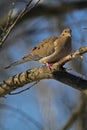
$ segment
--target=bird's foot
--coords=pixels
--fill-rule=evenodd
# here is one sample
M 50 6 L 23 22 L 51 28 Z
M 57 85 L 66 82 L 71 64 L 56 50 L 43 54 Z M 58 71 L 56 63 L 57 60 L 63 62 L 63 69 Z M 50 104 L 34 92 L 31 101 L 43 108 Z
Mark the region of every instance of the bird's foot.
M 46 63 L 47 68 L 51 70 L 51 68 L 53 64 Z

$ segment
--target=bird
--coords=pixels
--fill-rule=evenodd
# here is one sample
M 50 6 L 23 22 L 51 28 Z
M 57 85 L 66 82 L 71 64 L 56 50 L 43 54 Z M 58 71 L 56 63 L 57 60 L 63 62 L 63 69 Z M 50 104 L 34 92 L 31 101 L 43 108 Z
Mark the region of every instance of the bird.
M 38 61 L 43 64 L 44 64 L 49 68 L 55 63 L 59 61 L 62 58 L 68 55 L 68 53 L 69 55 L 72 49 L 71 34 L 71 29 L 69 28 L 67 28 L 63 30 L 61 34 L 57 36 L 49 37 L 43 40 L 36 46 L 26 55 L 22 58 L 17 61 L 10 64 L 9 66 L 5 67 L 5 69 L 7 69 L 13 66 L 15 66 L 28 61 Z

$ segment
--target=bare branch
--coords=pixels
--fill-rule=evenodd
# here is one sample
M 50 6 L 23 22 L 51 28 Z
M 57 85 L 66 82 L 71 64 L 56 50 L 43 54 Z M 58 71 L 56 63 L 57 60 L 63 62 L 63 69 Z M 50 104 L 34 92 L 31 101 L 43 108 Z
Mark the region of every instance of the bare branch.
M 0 42 L 0 47 L 2 47 L 2 46 L 10 33 L 16 24 L 19 20 L 20 19 L 25 15 L 28 9 L 28 8 L 33 0 L 30 0 L 26 5 L 26 6 L 18 15 L 9 27 L 7 29 L 7 25 L 6 25 L 5 29 L 6 28 L 4 31 L 5 32 L 1 32 L 4 33 L 3 37 L 1 37 Z M 29 11 L 37 5 L 40 0 L 38 0 L 35 5 L 31 8 L 30 7 Z M 8 24 L 10 23 L 6 23 Z M 10 17 L 11 17 L 11 16 L 10 15 Z
M 62 59 L 58 62 L 58 64 L 63 65 L 67 62 L 70 61 L 78 56 L 80 56 L 87 52 L 87 46 L 83 47 L 79 49 L 67 56 Z M 55 63 L 55 65 L 56 65 L 56 64 Z
M 78 50 L 77 50 L 71 54 L 65 57 L 58 62 L 56 63 L 52 66 L 51 70 L 50 70 L 45 66 L 38 67 L 33 69 L 30 69 L 26 71 L 19 74 L 13 76 L 8 79 L 1 82 L 0 83 L 0 97 L 4 96 L 4 95 L 8 94 L 12 91 L 20 87 L 22 87 L 26 84 L 40 80 L 45 79 L 54 79 L 59 81 L 68 85 L 85 93 L 87 93 L 87 80 L 83 79 L 82 77 L 76 76 L 67 72 L 65 72 L 67 71 L 60 66 L 62 66 L 67 62 L 73 59 L 77 56 L 84 54 L 86 51 L 87 53 L 87 47 L 83 47 Z
M 66 130 L 70 128 L 71 126 L 72 124 L 73 126 L 73 122 L 74 124 L 77 119 L 77 117 L 78 119 L 80 115 L 81 117 L 81 113 L 82 115 L 85 107 L 85 100 L 82 100 L 81 103 L 80 107 L 74 110 L 71 115 L 67 122 L 66 122 L 64 126 L 61 130 Z
M 30 19 L 28 18 L 35 17 L 45 15 L 51 17 L 49 16 L 53 17 L 51 16 L 57 16 L 61 14 L 62 14 L 62 15 L 66 13 L 75 10 L 73 11 L 78 10 L 79 10 L 87 8 L 87 2 L 85 1 L 70 1 L 69 3 L 69 1 L 64 3 L 62 2 L 61 4 L 54 6 L 49 5 L 47 4 L 48 5 L 44 4 L 40 4 L 40 5 L 35 7 L 34 9 L 33 7 L 33 11 L 32 9 L 30 13 L 30 10 L 28 11 L 27 12 L 21 20 L 26 20 L 27 18 Z M 7 16 L 6 16 L 0 20 L 0 25 L 5 25 L 5 24 L 7 20 Z M 31 16 L 32 17 L 29 17 L 29 11 Z M 20 21 L 19 22 L 20 24 Z
M 36 82 L 32 84 L 32 85 L 27 88 L 17 92 L 11 93 L 8 94 L 10 95 L 14 95 L 19 94 L 30 89 L 31 87 L 35 86 L 38 82 L 36 80 Z

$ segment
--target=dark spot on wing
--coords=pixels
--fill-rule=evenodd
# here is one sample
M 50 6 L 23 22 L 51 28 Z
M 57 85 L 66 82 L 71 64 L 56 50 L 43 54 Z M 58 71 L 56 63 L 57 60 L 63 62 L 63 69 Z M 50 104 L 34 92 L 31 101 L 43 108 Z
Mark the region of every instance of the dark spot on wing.
M 21 59 L 25 59 L 27 57 L 25 56 Z
M 43 47 L 44 47 L 43 43 L 42 46 Z
M 38 48 L 36 47 L 35 47 L 31 50 L 36 50 Z
M 40 46 L 36 48 L 39 50 L 40 48 Z

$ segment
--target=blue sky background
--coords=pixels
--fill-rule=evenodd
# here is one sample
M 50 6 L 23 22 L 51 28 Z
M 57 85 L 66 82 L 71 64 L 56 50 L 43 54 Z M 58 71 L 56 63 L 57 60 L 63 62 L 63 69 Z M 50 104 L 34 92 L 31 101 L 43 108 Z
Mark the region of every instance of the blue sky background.
M 79 107 L 80 103 L 77 102 L 80 100 L 81 93 L 78 91 L 64 84 L 54 80 L 43 80 L 29 90 L 22 93 L 21 94 L 12 96 L 6 95 L 7 98 L 1 98 L 0 101 L 1 106 L 0 111 L 1 118 L 0 119 L 0 124 L 1 128 L 0 130 L 20 130 L 18 129 L 25 130 L 54 130 L 58 130 L 63 127 L 66 122 L 70 116 L 73 110 Z M 28 19 L 16 26 L 6 41 L 4 46 L 0 53 L 1 60 L 0 61 L 0 81 L 4 80 L 11 76 L 23 71 L 27 70 L 27 69 L 42 65 L 37 62 L 28 62 L 12 68 L 8 70 L 4 70 L 4 68 L 3 67 L 19 59 L 29 52 L 33 46 L 34 47 L 39 42 L 45 38 L 52 36 L 59 35 L 63 29 L 68 27 L 72 29 L 72 42 L 73 50 L 75 50 L 79 48 L 79 47 L 86 46 L 87 44 L 87 30 L 82 28 L 87 28 L 87 19 L 86 15 L 87 13 L 87 9 L 78 10 L 79 9 L 56 16 L 54 16 L 50 17 L 46 15 Z M 68 63 L 64 66 L 69 67 L 71 67 L 74 74 L 74 71 L 80 73 L 82 77 L 82 75 L 87 76 L 86 71 L 87 73 L 87 64 L 86 60 L 87 58 L 87 54 L 85 54 L 82 61 L 80 58 L 78 58 L 69 63 Z M 24 6 L 24 3 L 20 1 L 16 3 L 16 5 L 15 9 L 19 8 Z M 75 122 L 74 124 L 70 130 L 74 130 L 77 129 L 76 124 Z M 25 88 L 31 85 L 32 84 L 29 84 L 20 89 L 20 90 Z M 54 4 L 55 6 L 55 2 L 59 4 L 59 2 L 54 0 Z M 49 5 L 52 1 L 48 1 Z M 46 1 L 43 1 L 43 4 L 46 3 Z M 5 9 L 4 10 L 4 14 L 6 14 Z M 7 5 L 8 7 L 6 8 L 9 8 L 9 4 Z

